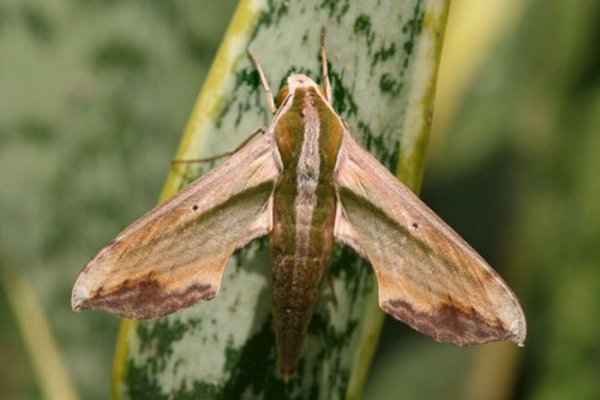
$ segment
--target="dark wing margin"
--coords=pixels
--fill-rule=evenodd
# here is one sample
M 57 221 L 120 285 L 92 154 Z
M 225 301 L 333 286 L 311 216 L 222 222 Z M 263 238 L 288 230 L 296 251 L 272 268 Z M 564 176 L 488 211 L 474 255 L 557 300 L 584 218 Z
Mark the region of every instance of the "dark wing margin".
M 168 314 L 203 300 L 209 300 L 218 294 L 225 265 L 232 253 L 252 240 L 268 233 L 272 225 L 271 216 L 273 187 L 281 171 L 279 155 L 271 133 L 247 145 L 222 164 L 208 172 L 129 226 L 95 256 L 82 270 L 73 288 L 72 307 L 76 310 L 87 308 L 100 309 L 127 318 L 152 318 Z
M 336 166 L 336 188 L 338 199 L 338 214 L 336 219 L 335 234 L 338 240 L 352 247 L 372 264 L 377 278 L 380 305 L 383 310 L 417 330 L 439 341 L 465 345 L 502 340 L 511 340 L 522 346 L 526 335 L 525 319 L 517 298 L 500 277 L 474 250 L 372 156 L 358 145 L 346 131 Z

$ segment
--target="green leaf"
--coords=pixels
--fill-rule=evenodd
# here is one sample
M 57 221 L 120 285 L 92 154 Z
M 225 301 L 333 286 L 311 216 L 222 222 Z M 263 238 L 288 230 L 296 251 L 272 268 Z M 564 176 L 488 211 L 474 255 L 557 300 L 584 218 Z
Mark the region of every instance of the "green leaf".
M 270 116 L 257 75 L 246 56 L 249 47 L 259 59 L 274 89 L 292 72 L 301 72 L 319 79 L 319 34 L 322 26 L 327 27 L 327 47 L 333 91 L 333 107 L 345 118 L 355 138 L 414 189 L 419 188 L 430 124 L 436 75 L 448 4 L 448 0 L 381 0 L 376 3 L 323 0 L 304 2 L 242 0 L 239 5 L 190 118 L 176 158 L 187 159 L 213 155 L 233 149 L 258 127 L 268 125 Z M 234 255 L 227 266 L 221 291 L 217 298 L 166 318 L 152 321 L 127 321 L 123 323 L 115 360 L 113 398 L 328 398 L 359 398 L 384 316 L 378 309 L 376 288 L 369 264 L 347 248 L 336 247 L 331 268 L 332 281 L 338 303 L 336 308 L 330 287 L 325 287 L 313 318 L 296 378 L 286 385 L 279 377 L 270 314 L 269 262 L 264 242 L 256 241 Z M 164 200 L 210 167 L 204 165 L 172 169 L 162 195 Z

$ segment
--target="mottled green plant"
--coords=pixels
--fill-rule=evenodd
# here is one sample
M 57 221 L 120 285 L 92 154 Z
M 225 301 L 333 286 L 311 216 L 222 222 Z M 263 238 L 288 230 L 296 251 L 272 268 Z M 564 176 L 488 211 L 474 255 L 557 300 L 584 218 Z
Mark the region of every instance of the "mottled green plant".
M 231 150 L 256 128 L 268 124 L 270 117 L 257 74 L 246 57 L 247 48 L 253 49 L 275 88 L 290 72 L 302 72 L 318 80 L 318 37 L 322 26 L 327 27 L 330 74 L 333 86 L 333 106 L 346 120 L 356 138 L 414 189 L 418 190 L 430 125 L 432 101 L 448 2 L 435 0 L 379 1 L 376 8 L 369 2 L 330 1 L 292 2 L 277 0 L 265 2 L 248 0 L 240 3 L 194 109 L 176 157 L 180 159 L 195 158 Z M 287 385 L 278 377 L 270 313 L 269 264 L 264 242 L 256 241 L 234 255 L 227 266 L 220 294 L 217 298 L 166 318 L 152 321 L 126 321 L 123 325 L 115 362 L 113 393 L 114 398 L 358 398 L 378 337 L 383 317 L 377 306 L 375 284 L 369 265 L 346 247 L 336 247 L 331 273 L 337 304 L 329 287 L 325 287 L 310 328 L 296 378 Z M 173 167 L 162 196 L 163 200 L 195 178 L 210 166 Z

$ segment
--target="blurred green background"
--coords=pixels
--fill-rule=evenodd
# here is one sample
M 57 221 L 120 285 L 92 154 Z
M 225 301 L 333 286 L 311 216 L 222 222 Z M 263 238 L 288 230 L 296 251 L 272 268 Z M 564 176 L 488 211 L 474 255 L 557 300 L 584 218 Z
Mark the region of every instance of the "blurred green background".
M 600 2 L 578 0 L 549 2 L 541 0 L 453 0 L 443 56 L 433 132 L 422 198 L 500 271 L 519 296 L 528 319 L 529 333 L 524 350 L 504 343 L 465 349 L 438 344 L 389 319 L 365 390 L 364 399 L 600 399 Z M 100 313 L 74 314 L 70 309 L 70 289 L 79 270 L 96 250 L 136 217 L 154 205 L 192 105 L 236 4 L 234 0 L 216 2 L 164 1 L 1 0 L 0 11 L 0 399 L 74 398 L 99 399 L 108 398 L 112 353 L 119 320 Z

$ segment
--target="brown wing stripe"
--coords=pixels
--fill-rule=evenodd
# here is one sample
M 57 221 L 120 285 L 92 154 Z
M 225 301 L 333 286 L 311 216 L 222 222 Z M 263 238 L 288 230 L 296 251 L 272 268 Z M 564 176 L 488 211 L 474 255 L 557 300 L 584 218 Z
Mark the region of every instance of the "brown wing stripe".
M 141 319 L 154 318 L 166 315 L 200 301 L 212 299 L 217 294 L 210 284 L 193 284 L 181 292 L 174 292 L 167 290 L 156 280 L 146 280 L 132 284 L 128 282 L 110 294 L 102 293 L 101 289 L 92 297 L 79 305 L 78 310 L 86 308 L 97 309 L 102 309 L 122 317 Z
M 504 326 L 500 320 L 489 321 L 483 318 L 478 312 L 473 309 L 466 311 L 451 305 L 442 304 L 431 313 L 415 311 L 409 303 L 401 300 L 390 300 L 381 305 L 384 310 L 396 318 L 406 323 L 414 329 L 431 337 L 440 342 L 447 342 L 459 345 L 479 344 L 493 341 L 508 340 L 518 342 L 518 337 Z

